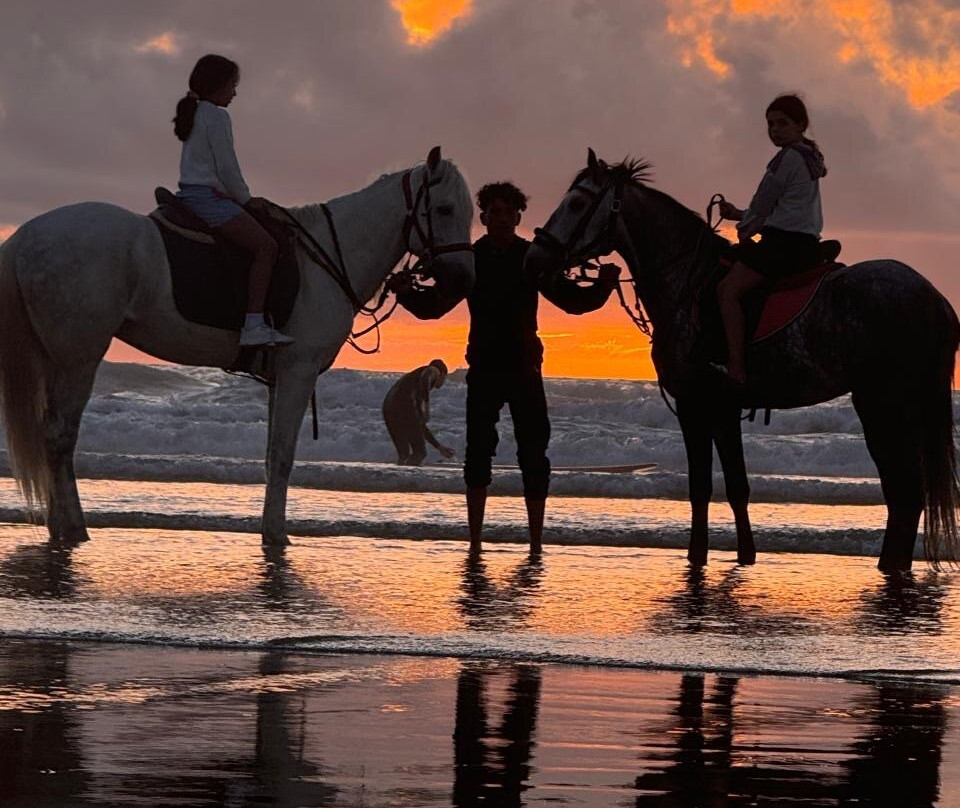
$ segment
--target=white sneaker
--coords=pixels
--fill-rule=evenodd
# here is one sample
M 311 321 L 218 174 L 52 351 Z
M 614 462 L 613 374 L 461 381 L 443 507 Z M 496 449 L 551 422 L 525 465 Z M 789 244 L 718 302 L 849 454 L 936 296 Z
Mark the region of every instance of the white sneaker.
M 279 347 L 286 346 L 295 342 L 295 339 L 275 329 L 271 329 L 274 344 Z
M 263 322 L 251 327 L 243 327 L 239 342 L 239 347 L 266 347 L 275 345 L 275 331 Z

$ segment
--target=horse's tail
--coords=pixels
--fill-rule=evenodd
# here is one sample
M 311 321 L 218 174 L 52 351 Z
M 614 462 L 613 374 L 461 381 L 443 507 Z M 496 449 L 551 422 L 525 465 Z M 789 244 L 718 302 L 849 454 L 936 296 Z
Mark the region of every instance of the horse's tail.
M 937 348 L 930 357 L 925 381 L 918 389 L 922 435 L 921 444 L 924 487 L 924 518 L 925 528 L 924 551 L 926 558 L 937 567 L 942 560 L 955 561 L 960 560 L 960 535 L 958 531 L 957 511 L 960 506 L 960 493 L 954 437 L 953 398 L 953 383 L 956 353 L 960 339 L 960 325 L 955 314 L 947 303 L 949 315 L 945 331 L 937 341 Z
M 16 273 L 16 234 L 0 248 L 0 367 L 0 407 L 6 432 L 8 453 L 12 472 L 29 507 L 35 512 L 47 504 L 51 483 L 51 474 L 46 454 L 44 422 L 47 408 L 46 375 L 47 355 L 31 323 Z

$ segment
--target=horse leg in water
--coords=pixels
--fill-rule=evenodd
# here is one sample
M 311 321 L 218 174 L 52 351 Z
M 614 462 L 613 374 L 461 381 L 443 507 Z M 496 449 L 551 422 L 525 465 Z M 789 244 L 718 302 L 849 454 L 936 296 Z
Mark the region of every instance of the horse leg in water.
M 295 449 L 303 417 L 317 378 L 317 368 L 295 370 L 288 367 L 278 371 L 274 390 L 266 460 L 267 482 L 265 501 L 262 520 L 262 540 L 265 545 L 285 545 L 289 543 L 286 531 L 285 520 L 288 483 L 293 464 Z
M 45 381 L 46 385 L 47 408 L 44 424 L 44 440 L 50 477 L 47 524 L 51 540 L 72 544 L 87 540 L 88 536 L 77 489 L 73 460 L 82 414 L 90 397 L 99 361 L 95 362 L 82 362 L 74 365 L 49 367 Z
M 892 390 L 871 389 L 853 391 L 853 403 L 861 421 L 868 450 L 877 467 L 888 512 L 885 534 L 878 566 L 883 571 L 909 570 L 912 566 L 913 552 L 924 501 L 921 455 L 922 434 L 919 421 L 920 413 L 914 412 L 904 396 Z
M 692 512 L 688 560 L 691 564 L 700 566 L 707 563 L 708 549 L 708 520 L 710 499 L 712 494 L 712 465 L 713 457 L 712 432 L 708 409 L 692 397 L 683 396 L 676 399 L 676 408 L 684 440 L 688 463 L 688 474 L 689 496 Z
M 750 490 L 744 460 L 739 404 L 734 403 L 730 405 L 720 405 L 715 414 L 714 438 L 719 458 L 723 469 L 727 499 L 735 518 L 737 537 L 737 559 L 739 564 L 754 564 L 756 559 L 756 551 L 748 511 Z

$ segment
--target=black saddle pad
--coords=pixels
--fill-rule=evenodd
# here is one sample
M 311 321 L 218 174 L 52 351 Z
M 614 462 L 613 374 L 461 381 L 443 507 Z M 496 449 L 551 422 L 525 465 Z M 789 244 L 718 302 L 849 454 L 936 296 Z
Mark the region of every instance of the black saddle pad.
M 173 295 L 177 309 L 184 318 L 198 324 L 237 331 L 242 328 L 245 316 L 249 270 L 252 259 L 249 253 L 229 243 L 215 238 L 206 242 L 196 240 L 205 237 L 202 231 L 193 231 L 193 237 L 184 234 L 182 210 L 169 210 L 166 202 L 150 215 L 163 239 L 171 271 Z M 290 317 L 300 285 L 300 275 L 292 239 L 276 229 L 273 222 L 269 228 L 280 246 L 280 255 L 273 269 L 266 304 L 266 313 L 276 328 L 282 328 Z

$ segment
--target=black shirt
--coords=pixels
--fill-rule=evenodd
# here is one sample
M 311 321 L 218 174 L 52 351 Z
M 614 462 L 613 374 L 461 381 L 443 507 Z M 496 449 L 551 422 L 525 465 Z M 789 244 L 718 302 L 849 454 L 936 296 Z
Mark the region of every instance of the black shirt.
M 602 307 L 613 289 L 596 283 L 584 287 L 560 274 L 534 282 L 523 274 L 523 263 L 530 242 L 518 236 L 509 246 L 499 248 L 485 235 L 474 244 L 475 270 L 475 284 L 468 300 L 471 319 L 466 358 L 471 369 L 539 370 L 543 357 L 543 346 L 537 334 L 537 318 L 539 293 L 568 313 L 584 313 Z

